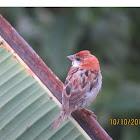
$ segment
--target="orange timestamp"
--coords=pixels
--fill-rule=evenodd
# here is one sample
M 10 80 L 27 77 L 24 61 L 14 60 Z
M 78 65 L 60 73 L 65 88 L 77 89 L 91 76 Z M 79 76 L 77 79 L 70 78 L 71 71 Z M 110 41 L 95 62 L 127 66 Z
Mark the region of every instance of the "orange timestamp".
M 111 125 L 115 125 L 113 126 L 118 125 L 140 125 L 140 119 L 110 119 L 110 121 Z

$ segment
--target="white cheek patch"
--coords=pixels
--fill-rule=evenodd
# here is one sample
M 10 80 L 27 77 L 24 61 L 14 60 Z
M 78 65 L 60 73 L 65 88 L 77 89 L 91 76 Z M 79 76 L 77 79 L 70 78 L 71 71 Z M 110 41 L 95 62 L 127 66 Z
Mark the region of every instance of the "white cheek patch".
M 76 60 L 72 62 L 72 66 L 75 67 L 79 67 L 81 65 L 80 61 L 76 61 Z

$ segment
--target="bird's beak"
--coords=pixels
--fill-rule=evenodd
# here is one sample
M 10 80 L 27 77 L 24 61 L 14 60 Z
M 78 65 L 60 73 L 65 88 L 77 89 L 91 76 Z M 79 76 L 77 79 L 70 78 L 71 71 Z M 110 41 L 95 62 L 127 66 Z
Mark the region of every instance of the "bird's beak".
M 74 59 L 74 55 L 70 55 L 66 57 L 69 58 L 72 62 Z

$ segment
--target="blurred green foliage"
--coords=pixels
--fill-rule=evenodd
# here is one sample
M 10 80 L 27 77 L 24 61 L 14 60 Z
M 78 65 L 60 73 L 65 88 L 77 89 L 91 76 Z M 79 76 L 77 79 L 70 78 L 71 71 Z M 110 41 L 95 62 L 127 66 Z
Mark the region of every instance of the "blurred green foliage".
M 88 50 L 99 59 L 103 78 L 103 82 L 102 89 L 95 101 L 89 108 L 97 114 L 99 122 L 112 138 L 118 140 L 136 140 L 140 139 L 140 125 L 136 126 L 112 126 L 110 123 L 110 119 L 135 118 L 140 118 L 140 44 L 140 40 L 139 36 L 140 30 L 140 8 L 0 8 L 0 12 L 12 25 L 19 33 L 33 48 L 51 69 L 60 79 L 64 82 L 66 76 L 71 65 L 71 62 L 65 56 L 76 53 L 81 50 Z

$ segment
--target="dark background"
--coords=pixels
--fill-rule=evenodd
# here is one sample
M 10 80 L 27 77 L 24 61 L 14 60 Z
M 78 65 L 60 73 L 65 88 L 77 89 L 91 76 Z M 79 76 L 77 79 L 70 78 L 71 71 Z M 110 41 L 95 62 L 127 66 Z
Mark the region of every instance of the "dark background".
M 99 59 L 103 78 L 103 82 L 102 89 L 95 101 L 89 108 L 98 116 L 98 121 L 101 125 L 113 139 L 120 140 L 136 140 L 140 139 L 140 120 L 138 125 L 111 125 L 110 119 L 130 119 L 135 118 L 140 119 L 140 45 L 140 8 L 0 8 L 0 12 L 39 55 L 57 76 L 64 82 L 66 76 L 71 66 L 71 62 L 65 56 L 76 53 L 81 50 L 88 50 Z

